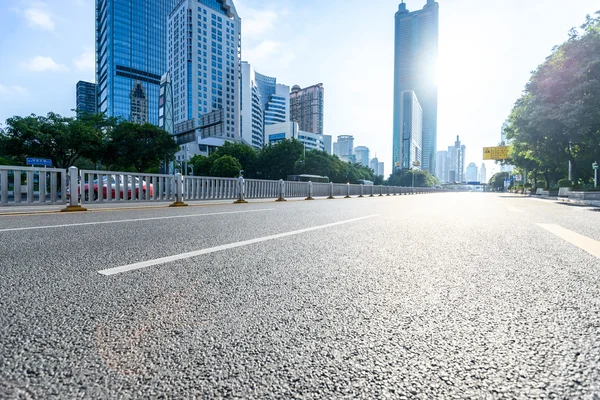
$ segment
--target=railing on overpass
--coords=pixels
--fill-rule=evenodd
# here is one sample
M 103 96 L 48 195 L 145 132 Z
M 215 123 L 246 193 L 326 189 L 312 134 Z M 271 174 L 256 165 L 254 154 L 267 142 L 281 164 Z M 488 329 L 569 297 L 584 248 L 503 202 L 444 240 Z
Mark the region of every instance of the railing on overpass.
M 66 204 L 67 200 L 66 191 L 67 183 L 67 171 L 63 169 L 13 166 L 0 166 L 0 205 L 3 206 L 11 204 L 20 205 L 61 204 Z
M 191 176 L 104 171 L 80 170 L 72 166 L 70 170 L 5 166 L 0 168 L 0 205 L 27 204 L 67 204 L 71 207 L 88 204 L 134 202 L 172 202 L 177 205 L 185 205 L 185 201 L 224 200 L 235 200 L 243 203 L 247 199 L 271 199 L 302 198 L 311 199 L 316 197 L 335 198 L 386 196 L 439 192 L 444 190 L 428 188 L 411 188 L 395 186 L 300 182 L 293 182 L 237 178 L 197 177 Z M 73 197 L 70 187 L 76 188 Z

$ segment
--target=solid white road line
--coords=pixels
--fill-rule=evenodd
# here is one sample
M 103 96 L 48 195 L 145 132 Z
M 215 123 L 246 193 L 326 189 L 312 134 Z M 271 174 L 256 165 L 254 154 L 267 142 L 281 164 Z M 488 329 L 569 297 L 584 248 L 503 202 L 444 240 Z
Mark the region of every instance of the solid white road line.
M 567 229 L 555 224 L 539 224 L 537 225 L 543 228 L 555 235 L 574 245 L 596 257 L 600 259 L 600 242 Z
M 219 246 L 181 254 L 157 259 L 99 271 L 97 272 L 103 275 L 108 276 L 167 263 L 199 256 L 245 246 L 262 242 L 278 239 L 309 232 L 319 230 L 363 220 L 379 216 L 379 214 L 375 214 L 367 216 L 308 228 L 283 233 L 254 239 Z
M 0 233 L 7 232 L 20 231 L 44 229 L 60 228 L 95 225 L 111 224 L 132 222 L 147 221 L 165 220 L 169 219 L 186 218 L 223 215 L 236 214 L 260 212 L 272 211 L 275 209 L 262 209 L 258 210 L 251 210 L 231 212 L 206 213 L 200 214 L 181 215 L 160 217 L 133 219 L 106 221 L 102 221 L 83 223 L 44 226 L 26 227 L 18 228 L 0 229 Z

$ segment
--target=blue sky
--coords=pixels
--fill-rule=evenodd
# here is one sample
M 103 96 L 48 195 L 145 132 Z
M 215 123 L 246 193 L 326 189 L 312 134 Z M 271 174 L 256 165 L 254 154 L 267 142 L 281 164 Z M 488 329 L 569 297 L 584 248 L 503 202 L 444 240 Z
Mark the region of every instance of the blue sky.
M 392 140 L 394 14 L 398 6 L 399 0 L 368 1 L 352 0 L 233 0 L 243 21 L 242 57 L 261 73 L 277 77 L 281 84 L 306 86 L 321 82 L 325 85 L 325 133 L 332 135 L 353 134 L 357 145 L 367 145 L 386 165 L 386 173 L 391 172 Z M 600 9 L 598 0 L 505 0 L 501 2 L 478 0 L 437 0 L 440 4 L 440 39 L 438 149 L 445 149 L 458 134 L 467 148 L 467 162 L 481 163 L 481 147 L 498 143 L 501 126 L 528 79 L 531 71 L 544 60 L 554 46 L 564 41 L 570 28 L 582 24 L 586 15 Z M 94 0 L 0 0 L 0 122 L 13 115 L 44 114 L 51 110 L 69 116 L 75 102 L 75 85 L 78 80 L 94 81 Z M 425 5 L 425 0 L 406 0 L 410 11 L 418 9 Z M 488 164 L 488 175 L 494 168 L 493 164 Z

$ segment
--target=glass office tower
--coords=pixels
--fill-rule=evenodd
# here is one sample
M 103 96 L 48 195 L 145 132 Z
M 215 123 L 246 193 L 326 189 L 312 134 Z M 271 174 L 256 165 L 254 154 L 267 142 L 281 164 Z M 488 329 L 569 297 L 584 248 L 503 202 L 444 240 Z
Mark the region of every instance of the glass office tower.
M 436 71 L 438 56 L 439 22 L 439 4 L 434 0 L 427 0 L 426 4 L 422 10 L 409 12 L 405 3 L 400 4 L 399 9 L 395 16 L 395 60 L 394 83 L 394 120 L 393 133 L 394 137 L 393 158 L 394 164 L 400 166 L 402 162 L 402 93 L 406 91 L 414 91 L 423 109 L 423 142 L 422 169 L 427 170 L 435 174 L 437 143 L 437 107 L 438 99 L 436 76 Z
M 104 112 L 109 116 L 120 117 L 126 120 L 141 123 L 147 122 L 158 125 L 158 103 L 161 77 L 167 70 L 167 17 L 179 0 L 96 0 L 96 81 L 98 89 L 98 112 Z

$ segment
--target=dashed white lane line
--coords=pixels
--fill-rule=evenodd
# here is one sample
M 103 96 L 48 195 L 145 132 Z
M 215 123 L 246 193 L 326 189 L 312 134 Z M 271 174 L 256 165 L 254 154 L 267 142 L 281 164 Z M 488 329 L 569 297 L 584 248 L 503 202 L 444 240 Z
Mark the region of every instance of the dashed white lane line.
M 351 223 L 379 216 L 379 214 L 374 214 L 368 216 L 346 220 L 328 224 L 277 234 L 219 246 L 200 250 L 181 254 L 132 264 L 98 271 L 98 273 L 107 276 L 114 275 L 130 271 L 146 268 L 152 266 L 164 264 L 180 260 L 187 259 L 203 255 L 240 247 L 246 246 L 262 242 L 279 239 L 291 236 Z
M 600 258 L 600 242 L 575 232 L 554 224 L 539 224 L 537 225 L 545 229 L 551 233 L 555 235 L 598 258 Z
M 261 209 L 257 210 L 251 210 L 231 212 L 206 213 L 200 214 L 178 215 L 172 216 L 130 219 L 106 221 L 101 221 L 82 223 L 70 224 L 54 225 L 44 226 L 24 227 L 16 228 L 0 229 L 0 233 L 7 232 L 48 229 L 73 227 L 99 225 L 123 223 L 133 222 L 162 220 L 184 218 L 225 215 L 262 212 L 272 211 L 275 209 Z

